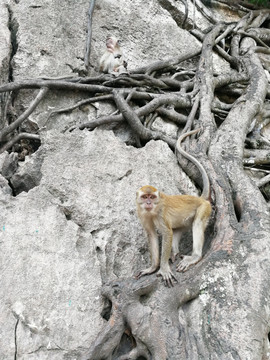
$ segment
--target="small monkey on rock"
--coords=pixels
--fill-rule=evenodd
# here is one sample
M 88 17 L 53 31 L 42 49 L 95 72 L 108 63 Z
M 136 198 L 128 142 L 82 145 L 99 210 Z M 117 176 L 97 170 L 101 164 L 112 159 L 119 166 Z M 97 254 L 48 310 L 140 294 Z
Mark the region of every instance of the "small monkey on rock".
M 184 138 L 190 135 L 197 133 L 201 129 L 196 129 L 180 136 L 177 145 L 177 151 L 195 164 L 198 168 L 202 176 L 203 182 L 203 191 L 200 197 L 188 195 L 167 195 L 148 185 L 142 187 L 138 190 L 136 199 L 138 216 L 143 226 L 147 233 L 149 249 L 151 257 L 151 267 L 140 271 L 136 278 L 153 273 L 159 268 L 157 275 L 161 276 L 168 287 L 173 286 L 173 280 L 177 281 L 170 268 L 169 262 L 170 256 L 173 260 L 179 252 L 179 243 L 182 233 L 191 228 L 193 233 L 193 248 L 191 256 L 183 256 L 177 267 L 177 271 L 186 271 L 190 266 L 195 264 L 201 260 L 204 241 L 204 233 L 211 214 L 211 206 L 209 201 L 210 195 L 210 183 L 206 171 L 196 158 L 185 152 L 180 145 Z M 155 230 L 159 230 L 162 236 L 162 242 L 161 259 L 159 255 L 159 245 L 157 231 Z
M 127 64 L 126 63 L 123 59 L 123 55 L 122 51 L 120 47 L 119 41 L 116 37 L 112 36 L 108 36 L 106 40 L 106 49 L 100 60 L 100 71 L 105 73 L 114 74 L 118 74 L 124 72 L 126 72 L 126 68 Z

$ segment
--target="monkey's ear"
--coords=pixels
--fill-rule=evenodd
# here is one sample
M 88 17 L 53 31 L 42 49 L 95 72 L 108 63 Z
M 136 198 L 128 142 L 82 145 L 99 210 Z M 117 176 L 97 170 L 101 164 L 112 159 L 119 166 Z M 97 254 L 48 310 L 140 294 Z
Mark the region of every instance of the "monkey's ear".
M 143 192 L 140 187 L 136 192 L 136 199 L 140 198 L 140 197 L 143 193 Z

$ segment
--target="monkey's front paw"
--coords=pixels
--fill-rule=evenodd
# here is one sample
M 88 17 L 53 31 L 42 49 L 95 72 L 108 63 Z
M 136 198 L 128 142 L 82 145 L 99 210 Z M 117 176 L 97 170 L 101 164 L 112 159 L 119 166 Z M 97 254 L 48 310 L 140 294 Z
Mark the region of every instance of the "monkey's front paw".
M 179 272 L 183 272 L 187 271 L 187 270 L 190 266 L 195 264 L 199 262 L 200 261 L 202 257 L 198 255 L 193 255 L 189 256 L 185 255 L 182 260 L 181 260 L 177 266 L 176 270 Z
M 177 283 L 178 282 L 174 275 L 173 274 L 170 269 L 166 270 L 164 270 L 160 269 L 157 273 L 157 276 L 162 276 L 163 281 L 164 281 L 166 286 L 171 287 L 175 286 L 174 285 L 173 281 Z

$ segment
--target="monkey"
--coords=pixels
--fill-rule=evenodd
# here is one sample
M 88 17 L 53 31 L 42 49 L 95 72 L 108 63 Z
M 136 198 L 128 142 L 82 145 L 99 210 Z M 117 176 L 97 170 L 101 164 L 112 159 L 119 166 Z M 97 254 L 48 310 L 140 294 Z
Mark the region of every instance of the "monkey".
M 169 261 L 170 257 L 174 260 L 179 251 L 179 243 L 182 233 L 191 228 L 193 233 L 193 247 L 192 254 L 183 256 L 176 268 L 178 272 L 185 272 L 190 266 L 199 262 L 202 258 L 202 252 L 204 241 L 204 233 L 212 211 L 210 201 L 210 184 L 208 176 L 204 168 L 197 159 L 184 151 L 181 147 L 181 142 L 188 136 L 198 133 L 201 129 L 196 129 L 183 134 L 179 138 L 176 147 L 179 153 L 195 164 L 198 168 L 202 176 L 203 182 L 203 190 L 200 197 L 189 195 L 166 195 L 165 193 L 158 191 L 155 187 L 148 185 L 141 187 L 136 194 L 137 214 L 147 234 L 149 248 L 151 259 L 151 266 L 139 272 L 136 277 L 137 279 L 145 275 L 154 273 L 159 268 L 156 276 L 161 276 L 166 286 L 173 287 L 173 281 L 178 282 L 170 268 Z M 161 233 L 162 237 L 161 256 L 159 259 L 159 246 L 157 230 Z
M 121 49 L 119 40 L 115 37 L 113 36 L 109 36 L 106 40 L 106 49 L 100 60 L 100 66 L 99 68 L 101 72 L 112 74 L 116 74 L 120 72 L 124 72 L 125 67 L 126 69 L 127 64 L 123 59 L 123 54 Z

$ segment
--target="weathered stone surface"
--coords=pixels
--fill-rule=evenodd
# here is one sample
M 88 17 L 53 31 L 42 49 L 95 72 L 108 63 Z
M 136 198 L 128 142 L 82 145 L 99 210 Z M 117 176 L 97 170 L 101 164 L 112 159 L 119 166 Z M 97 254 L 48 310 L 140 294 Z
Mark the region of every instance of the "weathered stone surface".
M 17 195 L 23 191 L 27 192 L 31 189 L 38 185 L 41 179 L 42 174 L 41 173 L 41 167 L 43 160 L 43 156 L 44 156 L 43 152 L 41 148 L 30 156 L 26 156 L 24 162 L 18 162 L 19 166 L 16 172 L 10 177 L 10 182 L 16 195 Z
M 1 175 L 0 176 L 0 197 L 3 197 L 8 194 L 9 195 L 13 194 L 12 193 L 12 191 L 9 185 L 7 180 Z
M 135 213 L 135 190 L 147 182 L 169 193 L 178 193 L 181 189 L 192 192 L 193 188 L 186 177 L 180 173 L 174 155 L 165 143 L 152 141 L 143 149 L 137 149 L 127 146 L 107 131 L 61 133 L 73 125 L 90 120 L 98 115 L 112 112 L 114 107 L 100 104 L 48 119 L 49 111 L 68 106 L 88 95 L 68 93 L 59 104 L 57 93 L 52 93 L 30 116 L 30 120 L 46 130 L 40 149 L 8 174 L 5 170 L 4 162 L 9 160 L 9 154 L 1 155 L 3 172 L 0 183 L 0 260 L 1 278 L 0 299 L 1 303 L 0 352 L 0 360 L 19 359 L 80 359 L 80 355 L 90 344 L 102 327 L 100 313 L 103 306 L 99 291 L 102 283 L 123 276 L 130 276 L 149 261 L 145 235 Z M 88 0 L 62 2 L 38 1 L 6 1 L 10 9 L 1 4 L 1 43 L 5 42 L 8 46 L 1 46 L 1 80 L 6 81 L 9 75 L 10 39 L 12 34 L 15 53 L 11 61 L 13 80 L 45 76 L 77 75 L 83 68 L 87 18 Z M 101 1 L 96 7 L 93 23 L 93 34 L 90 73 L 94 73 L 108 33 L 113 33 L 122 39 L 125 54 L 131 68 L 178 54 L 183 44 L 165 42 L 160 32 L 160 23 L 163 27 L 163 35 L 168 36 L 173 31 L 180 37 L 192 37 L 177 27 L 167 13 L 153 1 L 121 2 Z M 15 99 L 18 115 L 26 108 L 35 95 L 31 90 Z M 127 141 L 127 133 L 120 128 L 117 133 Z M 19 195 L 13 198 L 8 179 Z M 136 14 L 136 23 L 129 21 Z
M 21 1 L 10 4 L 11 24 L 11 29 L 14 39 L 15 53 L 12 59 L 12 72 L 14 80 L 47 76 L 57 77 L 65 75 L 76 76 L 86 70 L 84 66 L 84 57 L 86 38 L 88 0 L 81 0 L 76 2 L 66 1 L 64 6 L 62 2 L 39 1 L 32 0 L 27 2 Z M 92 26 L 92 42 L 89 73 L 93 75 L 97 74 L 99 59 L 105 49 L 105 40 L 108 34 L 112 34 L 120 38 L 125 58 L 128 63 L 128 68 L 133 69 L 155 61 L 173 57 L 185 53 L 187 46 L 190 51 L 196 50 L 199 45 L 198 41 L 186 31 L 180 28 L 172 17 L 165 2 L 148 1 L 140 0 L 127 2 L 123 0 L 116 2 L 109 0 L 102 0 L 96 4 Z M 80 100 L 88 97 L 88 94 L 75 94 L 71 92 L 66 93 L 59 105 L 57 93 L 52 91 L 28 119 L 47 129 L 55 128 L 64 131 L 75 125 L 90 121 L 98 116 L 104 115 L 115 111 L 114 106 L 105 106 L 101 103 L 83 107 L 72 112 L 59 114 L 49 118 L 51 111 L 68 107 Z M 26 96 L 19 96 L 15 104 L 18 108 L 19 114 L 23 106 L 25 109 L 33 99 L 36 93 L 28 91 Z M 228 71 L 227 64 L 215 57 L 215 72 L 221 72 Z M 118 133 L 126 140 L 127 132 L 120 129 Z M 129 134 L 127 142 L 132 143 L 133 139 Z M 192 69 L 194 64 L 190 63 Z M 176 5 L 181 8 L 181 4 Z M 163 130 L 166 131 L 166 125 Z
M 103 0 L 98 3 L 93 22 L 93 40 L 92 59 L 99 58 L 104 50 L 106 36 L 111 33 L 120 38 L 122 42 L 122 47 L 130 69 L 145 65 L 156 60 L 163 60 L 175 56 L 179 56 L 184 50 L 183 44 L 189 44 L 190 48 L 196 49 L 197 41 L 189 33 L 177 26 L 177 25 L 166 9 L 159 5 L 156 1 L 152 0 L 145 2 L 144 0 L 132 1 L 121 0 L 116 3 L 111 0 Z M 104 28 L 104 32 L 99 30 Z
M 61 133 L 73 125 L 87 121 L 97 116 L 114 111 L 112 106 L 97 104 L 85 107 L 70 114 L 62 114 L 48 119 L 49 111 L 68 106 L 88 95 L 68 93 L 59 104 L 57 93 L 52 93 L 29 118 L 46 130 L 40 149 L 8 174 L 5 170 L 0 182 L 0 267 L 1 271 L 0 308 L 1 327 L 0 332 L 0 360 L 18 359 L 22 360 L 41 359 L 80 359 L 80 355 L 90 344 L 102 327 L 100 313 L 103 306 L 99 291 L 102 283 L 119 277 L 130 276 L 149 261 L 145 235 L 135 213 L 135 191 L 144 184 L 149 183 L 168 193 L 178 193 L 181 189 L 192 192 L 193 188 L 186 177 L 180 173 L 174 155 L 165 143 L 152 141 L 143 149 L 136 149 L 125 145 L 110 132 L 105 131 Z M 10 25 L 16 52 L 12 60 L 14 80 L 43 76 L 76 75 L 83 69 L 83 61 L 87 20 L 88 0 L 62 2 L 38 1 L 10 1 Z M 166 36 L 173 31 L 180 37 L 192 37 L 176 26 L 165 10 L 156 5 L 154 1 L 121 2 L 101 1 L 96 7 L 93 23 L 93 34 L 90 72 L 94 72 L 103 49 L 105 38 L 109 32 L 121 37 L 125 54 L 131 68 L 143 65 L 148 62 L 179 54 L 182 44 L 165 42 L 160 32 L 160 23 Z M 17 98 L 18 113 L 25 109 L 36 93 L 29 91 Z M 7 7 L 0 6 L 5 20 L 1 24 L 5 36 L 1 36 L 1 41 L 8 40 L 11 34 L 7 32 L 8 16 Z M 127 133 L 121 126 L 117 131 L 121 138 L 127 140 Z M 7 178 L 19 195 L 13 198 Z M 5 65 L 2 80 L 7 81 L 9 68 Z M 10 156 L 2 154 L 1 170 Z M 136 13 L 136 23 L 129 20 L 131 15 Z M 4 58 L 9 55 L 10 46 L 9 42 Z
M 8 180 L 10 179 L 17 170 L 18 166 L 18 154 L 16 153 L 11 153 L 9 154 L 6 150 L 4 153 L 0 154 L 0 174 Z
M 102 301 L 99 292 L 102 283 L 121 277 L 128 277 L 149 261 L 145 236 L 135 212 L 135 190 L 144 184 L 150 183 L 164 191 L 176 194 L 181 188 L 192 192 L 192 187 L 187 178 L 181 174 L 172 151 L 162 141 L 150 142 L 144 149 L 138 149 L 125 145 L 109 131 L 97 130 L 93 132 L 83 131 L 61 134 L 54 131 L 46 133 L 40 150 L 45 154 L 41 169 L 42 178 L 39 185 L 32 189 L 27 193 L 23 192 L 16 197 L 7 194 L 1 199 L 0 228 L 0 258 L 1 278 L 0 299 L 1 305 L 0 316 L 4 325 L 0 329 L 0 360 L 13 359 L 15 351 L 18 359 L 28 360 L 35 359 L 80 359 L 81 352 L 89 345 L 101 328 L 100 313 L 102 309 Z
M 18 24 L 18 30 L 16 35 L 18 47 L 13 59 L 14 79 L 31 78 L 41 76 L 50 76 L 69 75 L 73 73 L 77 73 L 83 65 L 86 24 L 86 17 L 88 0 L 79 0 L 75 3 L 69 0 L 64 3 L 60 1 L 40 0 L 31 0 L 29 1 L 19 1 L 12 4 L 12 14 L 13 18 Z
M 182 192 L 194 193 L 194 187 L 180 171 L 174 155 L 167 145 L 160 141 L 150 142 L 142 150 L 127 146 L 110 132 L 101 130 L 64 132 L 72 126 L 114 111 L 113 105 L 96 104 L 48 119 L 51 110 L 67 107 L 89 95 L 70 92 L 61 95 L 61 104 L 57 92 L 51 92 L 30 117 L 31 121 L 44 128 L 42 144 L 37 153 L 30 155 L 23 164 L 0 176 L 0 266 L 1 276 L 0 299 L 0 360 L 41 360 L 80 359 L 82 353 L 90 344 L 102 327 L 101 313 L 103 304 L 100 294 L 101 284 L 114 279 L 131 276 L 140 268 L 146 267 L 149 261 L 145 235 L 135 213 L 135 192 L 140 186 L 149 183 L 170 194 Z M 12 60 L 12 75 L 15 80 L 45 76 L 77 75 L 85 70 L 83 63 L 86 35 L 88 0 L 52 1 L 48 0 L 8 1 L 10 13 L 5 5 L 0 4 L 0 79 L 4 82 L 9 78 L 10 37 L 12 33 L 15 54 Z M 130 70 L 160 59 L 177 56 L 185 51 L 185 46 L 195 50 L 199 43 L 186 31 L 180 29 L 162 2 L 138 0 L 100 0 L 96 5 L 93 20 L 93 35 L 89 74 L 96 74 L 98 60 L 104 49 L 106 35 L 111 34 L 120 37 Z M 15 98 L 15 105 L 18 115 L 25 109 L 36 93 L 28 90 Z M 127 132 L 121 127 L 117 132 L 127 141 Z M 8 180 L 20 194 L 14 198 Z M 218 63 L 214 71 L 226 71 Z M 186 319 L 195 326 L 196 317 Z
M 13 23 L 20 24 L 16 30 L 16 41 L 18 45 L 16 52 L 12 60 L 14 80 L 44 76 L 51 76 L 55 77 L 65 75 L 76 76 L 85 70 L 83 61 L 84 57 L 86 38 L 87 16 L 89 1 L 85 0 L 76 1 L 76 4 L 71 0 L 65 2 L 57 1 L 52 4 L 50 0 L 42 1 L 31 0 L 11 4 Z M 186 31 L 182 30 L 173 20 L 167 10 L 152 0 L 147 2 L 143 0 L 129 1 L 121 0 L 116 2 L 109 0 L 101 0 L 96 5 L 93 17 L 92 32 L 92 42 L 89 74 L 97 74 L 99 59 L 105 48 L 105 41 L 108 34 L 112 34 L 120 38 L 125 58 L 128 63 L 128 68 L 133 69 L 155 61 L 173 57 L 185 52 L 187 46 L 191 51 L 199 46 L 197 40 Z M 47 98 L 29 118 L 41 127 L 65 130 L 74 125 L 84 123 L 96 117 L 108 113 L 109 108 L 99 103 L 98 108 L 92 106 L 84 107 L 83 111 L 76 110 L 69 114 L 60 114 L 48 119 L 50 112 L 60 108 L 65 108 L 88 96 L 87 94 L 74 94 L 70 92 L 62 99 L 60 106 L 56 93 L 50 93 Z M 18 97 L 18 104 L 27 107 L 35 94 L 28 92 L 28 96 Z
M 4 2 L 0 2 L 0 20 L 1 18 L 0 25 L 0 84 L 7 82 L 9 77 L 9 64 L 11 52 L 11 35 L 9 29 L 9 13 L 8 8 Z
M 18 198 L 11 200 L 9 206 L 1 217 L 1 258 L 3 273 L 2 289 L 9 289 L 1 294 L 1 300 L 4 305 L 1 313 L 1 317 L 8 328 L 12 328 L 13 337 L 6 333 L 5 329 L 1 329 L 1 359 L 10 359 L 14 357 L 15 345 L 18 358 L 23 359 L 62 359 L 65 352 L 58 349 L 74 350 L 88 341 L 87 326 L 98 317 L 97 311 L 100 305 L 98 293 L 99 272 L 93 257 L 91 261 L 84 261 L 75 250 L 78 231 L 78 226 L 71 222 L 67 222 L 65 216 L 57 206 L 53 203 L 53 199 L 45 189 L 37 188 L 27 194 L 23 193 Z M 80 338 L 79 344 L 76 334 L 79 330 Z
M 174 138 L 177 138 L 178 132 L 178 126 L 174 123 L 170 121 L 164 121 L 162 118 L 158 117 L 157 117 L 153 123 L 151 127 L 151 129 L 157 131 L 162 132 Z

